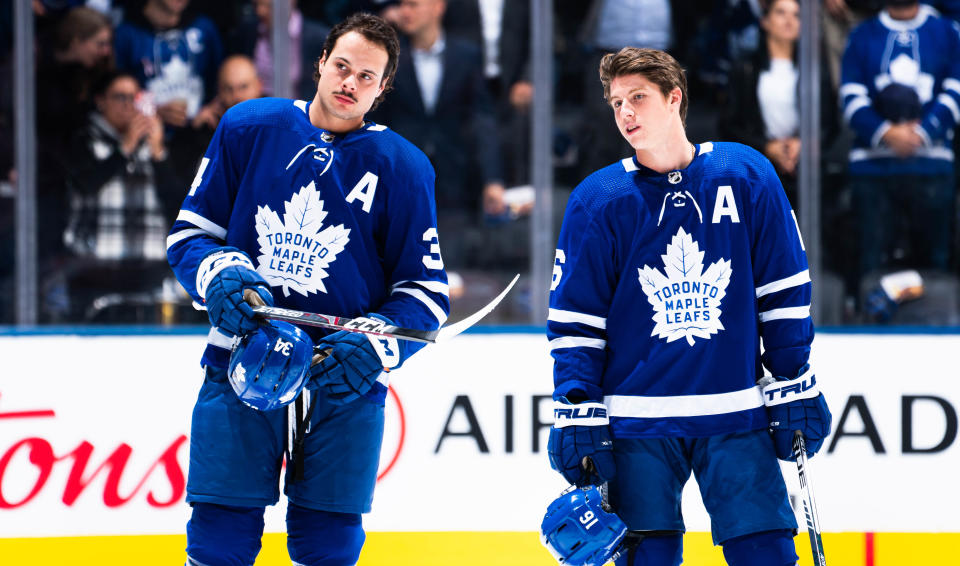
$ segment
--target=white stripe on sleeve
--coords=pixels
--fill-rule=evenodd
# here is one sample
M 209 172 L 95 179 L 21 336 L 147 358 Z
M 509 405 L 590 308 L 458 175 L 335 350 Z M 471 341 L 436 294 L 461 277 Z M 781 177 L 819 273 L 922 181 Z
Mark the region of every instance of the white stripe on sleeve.
M 166 240 L 166 244 L 168 250 L 173 246 L 181 241 L 194 236 L 208 234 L 205 230 L 199 229 L 185 229 L 169 235 Z
M 796 274 L 786 278 L 771 282 L 756 288 L 756 297 L 759 298 L 765 295 L 783 290 L 789 288 L 802 285 L 811 281 L 808 269 Z
M 550 308 L 548 312 L 548 320 L 560 323 L 579 323 L 601 329 L 606 329 L 606 318 L 572 311 Z
M 219 239 L 224 239 L 227 233 L 226 229 L 218 225 L 194 212 L 185 210 L 180 210 L 176 220 L 182 220 L 190 223 L 207 232 L 211 235 Z
M 810 305 L 798 307 L 788 307 L 769 310 L 759 313 L 759 318 L 761 322 L 767 322 L 775 320 L 788 319 L 804 319 L 810 317 Z
M 404 293 L 412 296 L 425 305 L 431 312 L 441 326 L 447 321 L 447 315 L 439 305 L 428 296 L 421 289 L 395 288 L 392 293 Z
M 862 108 L 871 106 L 870 98 L 858 96 L 850 100 L 846 107 L 844 113 L 844 121 L 849 124 L 850 121 L 855 113 Z
M 559 349 L 581 347 L 600 349 L 605 349 L 606 341 L 602 339 L 589 338 L 585 337 L 563 336 L 554 339 L 549 342 L 551 351 Z
M 394 291 L 408 283 L 414 284 L 435 293 L 441 294 L 445 296 L 449 296 L 449 285 L 440 281 L 433 281 L 431 280 L 423 281 L 405 280 L 395 283 L 393 286 L 392 291 Z
M 942 93 L 937 96 L 937 101 L 947 107 L 950 111 L 954 119 L 954 123 L 960 123 L 960 109 L 953 97 L 946 93 Z

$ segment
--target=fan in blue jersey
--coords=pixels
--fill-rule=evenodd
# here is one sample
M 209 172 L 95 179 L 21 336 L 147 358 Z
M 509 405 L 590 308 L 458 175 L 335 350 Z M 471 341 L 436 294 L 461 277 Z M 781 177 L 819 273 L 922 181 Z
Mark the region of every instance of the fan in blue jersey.
M 732 566 L 781 566 L 796 563 L 793 535 L 797 526 L 777 459 L 790 459 L 794 431 L 803 432 L 811 457 L 829 433 L 831 416 L 807 361 L 814 332 L 810 314 L 811 281 L 797 224 L 772 164 L 757 151 L 736 143 L 689 143 L 685 133 L 687 94 L 684 72 L 670 55 L 654 49 L 625 48 L 602 59 L 599 74 L 619 130 L 637 153 L 587 176 L 569 198 L 556 252 L 547 329 L 554 366 L 555 423 L 548 442 L 551 466 L 576 485 L 608 483 L 610 503 L 631 531 L 643 532 L 642 542 L 616 560 L 618 566 L 681 564 L 683 525 L 680 500 L 683 487 L 693 472 L 712 521 L 713 537 Z M 766 368 L 775 379 L 770 385 L 757 386 Z
M 960 24 L 913 0 L 886 0 L 884 10 L 876 17 L 863 22 L 850 35 L 842 64 L 842 84 L 839 90 L 844 118 L 854 135 L 849 155 L 849 181 L 857 222 L 859 262 L 853 269 L 858 277 L 898 267 L 948 269 L 955 221 L 954 134 L 960 121 Z
M 349 332 L 262 330 L 247 301 L 258 301 L 298 310 L 387 321 L 403 327 L 432 330 L 443 324 L 449 311 L 448 288 L 436 230 L 433 170 L 423 153 L 385 126 L 363 120 L 388 89 L 397 66 L 398 44 L 394 30 L 381 18 L 359 13 L 343 21 L 330 31 L 317 65 L 317 93 L 312 101 L 262 98 L 241 103 L 226 111 L 213 137 L 167 241 L 169 261 L 181 283 L 208 312 L 212 326 L 203 358 L 205 378 L 193 413 L 187 498 L 193 513 L 187 527 L 188 563 L 208 566 L 253 564 L 261 546 L 264 507 L 278 502 L 283 459 L 288 458 L 283 486 L 287 499 L 288 550 L 295 565 L 355 565 L 365 538 L 360 515 L 370 511 L 382 439 L 388 368 L 398 368 L 418 346 Z M 305 380 L 304 345 L 330 354 L 311 367 Z M 231 360 L 231 348 L 252 331 L 258 339 L 244 341 Z M 276 388 L 249 383 L 259 377 L 267 376 Z

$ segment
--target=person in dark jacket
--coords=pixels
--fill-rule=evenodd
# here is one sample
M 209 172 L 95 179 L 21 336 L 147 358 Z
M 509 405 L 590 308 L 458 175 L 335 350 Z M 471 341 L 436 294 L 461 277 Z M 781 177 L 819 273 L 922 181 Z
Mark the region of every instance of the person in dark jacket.
M 800 150 L 799 126 L 801 118 L 799 110 L 799 93 L 798 42 L 800 30 L 799 3 L 795 0 L 774 0 L 765 6 L 761 26 L 763 32 L 759 48 L 753 58 L 738 62 L 730 72 L 727 99 L 719 119 L 719 137 L 748 145 L 761 152 L 773 163 L 794 209 L 797 209 L 797 179 Z M 830 87 L 829 76 L 824 72 L 821 76 L 821 139 L 828 139 L 836 130 L 835 97 Z

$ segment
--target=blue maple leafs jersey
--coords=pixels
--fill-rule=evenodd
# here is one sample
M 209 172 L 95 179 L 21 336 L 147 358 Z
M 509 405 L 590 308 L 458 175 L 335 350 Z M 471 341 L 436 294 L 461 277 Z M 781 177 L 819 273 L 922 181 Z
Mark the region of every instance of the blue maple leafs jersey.
M 606 404 L 614 437 L 699 437 L 768 427 L 761 391 L 755 385 L 765 367 L 775 376 L 794 377 L 807 360 L 814 332 L 810 312 L 811 286 L 806 258 L 795 218 L 771 163 L 754 149 L 735 143 L 703 143 L 688 168 L 660 175 L 629 158 L 595 172 L 578 186 L 569 199 L 558 242 L 547 327 L 554 364 L 555 396 L 577 389 Z
M 406 140 L 382 125 L 371 123 L 341 136 L 312 126 L 308 116 L 309 102 L 280 99 L 258 99 L 235 105 L 222 118 L 167 240 L 167 256 L 179 281 L 200 305 L 205 285 L 203 257 L 216 248 L 231 246 L 245 252 L 260 275 L 269 283 L 277 306 L 353 318 L 377 311 L 403 327 L 432 330 L 443 324 L 449 311 L 448 288 L 439 248 L 434 200 L 434 172 L 426 156 Z M 231 340 L 212 328 L 202 364 L 226 367 Z M 306 329 L 314 339 L 327 332 L 316 328 Z M 411 343 L 406 346 L 409 354 L 419 348 Z
M 181 26 L 161 32 L 154 30 L 141 13 L 136 12 L 118 26 L 115 33 L 115 50 L 117 67 L 133 74 L 143 87 L 153 94 L 156 105 L 161 105 L 177 100 L 185 100 L 187 115 L 192 117 L 198 112 L 202 105 L 216 94 L 216 75 L 223 56 L 223 49 L 215 24 L 205 16 L 198 16 L 191 20 L 182 22 Z
M 843 59 L 841 85 L 839 92 L 845 120 L 855 134 L 849 156 L 851 173 L 869 175 L 898 174 L 940 174 L 953 172 L 953 133 L 960 120 L 960 24 L 939 16 L 933 8 L 921 4 L 917 16 L 910 20 L 894 20 L 885 11 L 861 24 L 851 33 Z M 899 85 L 913 91 L 920 106 L 919 126 L 916 130 L 925 143 L 911 158 L 898 158 L 882 141 L 882 137 L 893 123 L 884 116 L 880 102 L 881 94 L 892 85 Z

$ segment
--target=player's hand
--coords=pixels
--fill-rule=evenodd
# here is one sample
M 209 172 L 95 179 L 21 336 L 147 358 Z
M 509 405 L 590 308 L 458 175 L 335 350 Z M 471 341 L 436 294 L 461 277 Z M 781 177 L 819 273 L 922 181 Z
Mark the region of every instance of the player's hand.
M 821 447 L 831 430 L 832 416 L 823 396 L 816 384 L 816 377 L 807 365 L 798 372 L 798 377 L 790 379 L 779 378 L 763 387 L 763 395 L 776 454 L 779 459 L 791 461 L 795 460 L 793 449 L 793 438 L 796 431 L 803 433 L 806 441 L 806 449 L 808 457 L 813 457 Z
M 603 484 L 615 476 L 615 467 L 606 409 L 602 403 L 589 401 L 576 404 L 571 403 L 565 396 L 555 397 L 554 409 L 555 421 L 548 441 L 548 453 L 551 467 L 559 472 L 569 482 L 578 486 Z
M 187 108 L 187 104 L 185 100 L 177 99 L 164 104 L 157 107 L 157 114 L 165 124 L 177 127 L 183 127 L 188 123 Z
M 381 399 L 386 392 L 386 386 L 377 381 L 384 369 L 399 366 L 401 358 L 401 347 L 396 339 L 348 331 L 339 331 L 316 342 L 316 350 L 329 350 L 329 355 L 319 363 L 311 367 L 311 378 L 308 388 L 322 390 L 330 403 L 337 405 L 344 405 L 365 397 L 375 401 Z M 368 320 L 373 324 L 393 324 L 387 318 L 377 314 L 371 314 L 369 319 L 363 318 L 354 320 L 359 321 Z
M 228 336 L 240 336 L 257 328 L 259 324 L 249 303 L 244 300 L 244 291 L 248 289 L 255 291 L 266 305 L 272 306 L 274 302 L 272 294 L 266 281 L 254 270 L 242 265 L 229 265 L 214 275 L 206 289 L 205 300 L 208 316 L 212 325 Z

